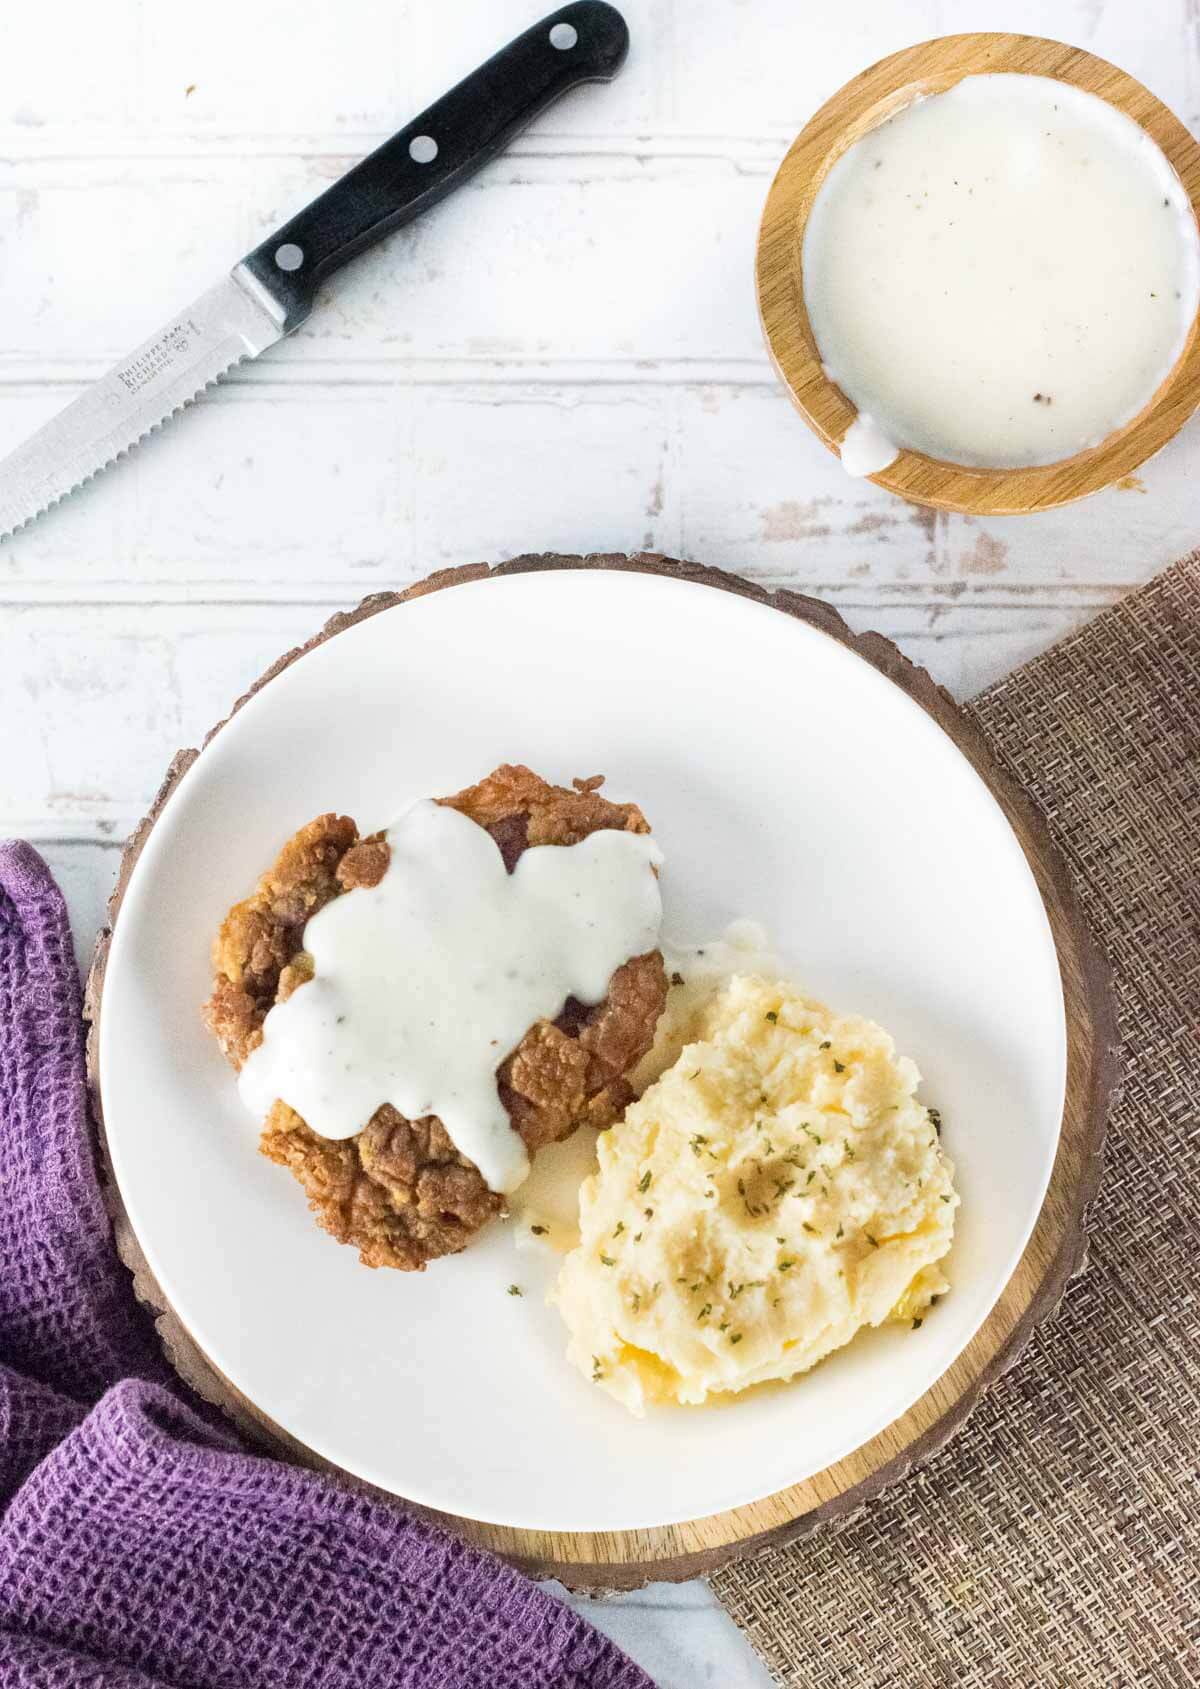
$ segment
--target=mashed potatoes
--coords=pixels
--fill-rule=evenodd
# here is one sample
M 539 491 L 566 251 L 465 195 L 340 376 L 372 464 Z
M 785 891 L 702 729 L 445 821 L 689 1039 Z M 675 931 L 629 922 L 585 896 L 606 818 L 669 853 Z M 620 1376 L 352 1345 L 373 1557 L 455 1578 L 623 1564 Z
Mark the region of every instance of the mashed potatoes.
M 693 1042 L 599 1142 L 599 1171 L 581 1187 L 579 1244 L 567 1255 L 553 1296 L 569 1329 L 568 1356 L 586 1375 L 639 1415 L 649 1402 L 701 1403 L 710 1395 L 795 1376 L 850 1340 L 860 1328 L 898 1317 L 913 1322 L 948 1285 L 936 1264 L 950 1247 L 958 1199 L 932 1114 L 914 1097 L 920 1074 L 881 1028 L 863 1019 L 836 1016 L 780 982 L 737 976 L 702 1011 L 701 1042 Z

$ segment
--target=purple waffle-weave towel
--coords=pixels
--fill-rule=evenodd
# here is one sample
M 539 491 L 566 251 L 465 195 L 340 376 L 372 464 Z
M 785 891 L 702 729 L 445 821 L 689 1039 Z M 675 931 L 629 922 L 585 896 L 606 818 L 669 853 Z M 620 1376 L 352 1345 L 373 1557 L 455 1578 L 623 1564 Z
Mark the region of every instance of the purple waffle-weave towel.
M 62 897 L 40 856 L 27 845 L 0 843 L 0 1685 L 281 1689 L 653 1689 L 649 1679 L 608 1640 L 508 1568 L 396 1509 L 241 1449 L 235 1437 L 196 1411 L 173 1383 L 115 1252 L 94 1172 L 87 1130 L 79 984 Z

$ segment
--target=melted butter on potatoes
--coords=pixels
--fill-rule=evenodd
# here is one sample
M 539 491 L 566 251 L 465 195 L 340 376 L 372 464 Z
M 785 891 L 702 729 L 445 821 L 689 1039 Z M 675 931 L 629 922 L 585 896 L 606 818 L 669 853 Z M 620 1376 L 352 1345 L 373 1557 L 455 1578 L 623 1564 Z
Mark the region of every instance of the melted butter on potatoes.
M 837 1016 L 780 981 L 736 976 L 701 1015 L 701 1035 L 599 1141 L 599 1169 L 580 1190 L 580 1242 L 565 1259 L 553 1296 L 569 1329 L 568 1355 L 577 1367 L 639 1415 L 650 1402 L 702 1403 L 709 1395 L 796 1376 L 851 1340 L 859 1329 L 897 1317 L 913 1322 L 948 1285 L 937 1264 L 950 1247 L 958 1198 L 932 1115 L 915 1097 L 920 1073 L 879 1026 L 857 1017 Z

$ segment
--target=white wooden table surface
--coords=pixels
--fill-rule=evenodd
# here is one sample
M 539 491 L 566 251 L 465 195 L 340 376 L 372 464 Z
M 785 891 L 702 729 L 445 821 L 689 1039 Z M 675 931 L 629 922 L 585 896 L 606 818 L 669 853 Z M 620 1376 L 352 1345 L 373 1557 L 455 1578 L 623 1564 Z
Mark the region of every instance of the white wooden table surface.
M 1042 648 L 1196 542 L 1197 422 L 1126 487 L 1044 518 L 979 520 L 921 512 L 841 473 L 777 390 L 759 339 L 752 285 L 753 235 L 768 182 L 789 141 L 821 99 L 878 56 L 931 35 L 983 27 L 1056 35 L 1115 60 L 1162 96 L 1194 130 L 1200 123 L 1200 8 L 1195 0 L 848 0 L 820 8 L 783 0 L 625 0 L 634 49 L 618 82 L 577 92 L 464 191 L 339 278 L 307 327 L 49 517 L 0 548 L 0 831 L 34 839 L 67 889 L 81 957 L 90 950 L 120 850 L 176 746 L 193 743 L 272 657 L 361 595 L 451 564 L 527 551 L 656 548 L 825 595 L 857 626 L 878 626 L 960 695 L 971 692 Z M 537 0 L 348 0 L 309 8 L 277 0 L 210 0 L 200 11 L 157 0 L 42 0 L 6 14 L 0 80 L 0 450 L 3 454 L 328 182 L 539 13 Z M 701 1585 L 649 1591 L 595 1613 L 669 1689 L 748 1689 L 767 1680 Z

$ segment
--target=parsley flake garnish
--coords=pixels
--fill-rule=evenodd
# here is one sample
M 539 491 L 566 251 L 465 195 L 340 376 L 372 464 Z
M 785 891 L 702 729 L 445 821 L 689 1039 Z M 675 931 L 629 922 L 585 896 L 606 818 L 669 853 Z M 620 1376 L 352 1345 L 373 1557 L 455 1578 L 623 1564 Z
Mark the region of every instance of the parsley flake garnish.
M 643 1175 L 638 1184 L 637 1188 L 639 1192 L 644 1194 L 648 1189 L 651 1183 L 652 1177 L 651 1171 L 647 1170 Z
M 879 1247 L 878 1241 L 872 1234 L 864 1232 L 864 1235 L 871 1246 L 875 1248 Z
M 825 1040 L 819 1046 L 819 1050 L 824 1051 L 831 1049 L 831 1041 Z
M 599 1259 L 602 1264 L 607 1267 L 613 1267 L 615 1263 L 614 1259 L 601 1252 Z
M 845 1065 L 839 1061 L 835 1060 L 833 1064 L 835 1072 L 839 1074 L 844 1073 L 846 1069 Z
M 743 1334 L 740 1332 L 731 1333 L 729 1340 L 731 1344 L 739 1343 L 742 1339 Z
M 781 1272 L 789 1271 L 795 1264 L 795 1260 L 791 1258 L 785 1258 L 778 1261 L 778 1270 Z
M 614 1238 L 622 1234 L 625 1229 L 624 1221 L 619 1221 L 612 1235 Z
M 914 1331 L 920 1329 L 923 1323 L 923 1319 L 919 1317 L 913 1319 L 912 1324 L 912 1328 Z
M 548 1229 L 545 1225 L 537 1224 L 533 1224 L 530 1229 L 532 1234 L 536 1236 L 541 1236 L 546 1234 Z
M 507 1286 L 507 1294 L 518 1297 L 522 1296 L 523 1292 L 520 1286 L 514 1283 Z
M 592 1381 L 595 1382 L 601 1381 L 604 1375 L 602 1367 L 599 1358 L 593 1354 L 593 1362 Z
M 769 1023 L 774 1024 L 778 1022 L 778 1015 L 777 1011 L 768 1011 L 765 1016 L 766 1021 Z

